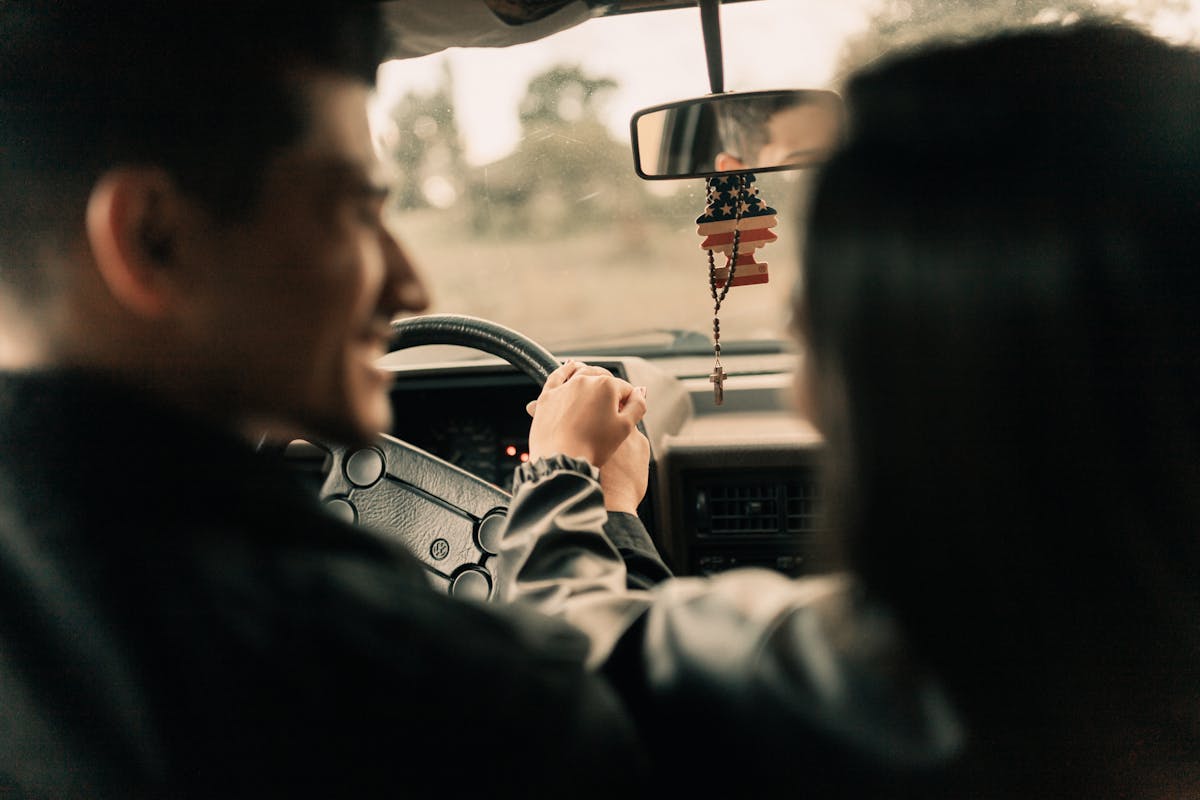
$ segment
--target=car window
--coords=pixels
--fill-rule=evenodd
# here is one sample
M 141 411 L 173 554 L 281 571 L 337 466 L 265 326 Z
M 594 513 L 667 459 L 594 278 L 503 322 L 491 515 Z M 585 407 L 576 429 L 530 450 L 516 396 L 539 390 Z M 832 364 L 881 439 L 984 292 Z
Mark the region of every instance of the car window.
M 694 225 L 705 199 L 703 180 L 644 182 L 634 175 L 629 139 L 629 116 L 638 108 L 709 92 L 698 14 L 694 9 L 600 18 L 534 43 L 499 49 L 455 49 L 422 58 L 388 62 L 381 71 L 373 118 L 379 148 L 398 166 L 391 221 L 433 290 L 434 309 L 486 317 L 516 328 L 562 352 L 622 346 L 629 348 L 707 347 L 712 315 L 707 259 Z M 1095 10 L 1128 18 L 1172 39 L 1195 41 L 1200 15 L 1194 3 L 1175 0 L 975 3 L 967 0 L 763 0 L 726 6 L 722 13 L 726 89 L 838 88 L 844 74 L 895 49 L 933 38 L 976 35 L 1014 24 L 1061 25 Z M 760 196 L 779 211 L 778 240 L 757 253 L 770 266 L 769 284 L 734 288 L 721 311 L 723 341 L 777 342 L 788 338 L 788 295 L 797 276 L 802 194 L 810 170 L 759 175 Z

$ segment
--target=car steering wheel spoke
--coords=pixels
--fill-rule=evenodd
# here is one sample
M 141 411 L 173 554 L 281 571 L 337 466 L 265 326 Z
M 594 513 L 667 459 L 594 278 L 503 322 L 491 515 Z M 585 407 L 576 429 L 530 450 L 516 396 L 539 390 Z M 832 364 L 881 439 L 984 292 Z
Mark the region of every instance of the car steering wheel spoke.
M 506 491 L 426 451 L 388 435 L 381 435 L 370 447 L 350 448 L 314 443 L 331 454 L 333 462 L 319 494 L 328 512 L 349 521 L 398 537 L 425 567 L 433 583 L 456 596 L 478 599 L 490 599 L 494 583 L 491 560 L 496 555 L 510 496 Z M 392 351 L 426 344 L 445 344 L 472 347 L 501 357 L 527 374 L 539 387 L 559 363 L 548 351 L 525 336 L 492 322 L 459 315 L 430 315 L 395 322 Z

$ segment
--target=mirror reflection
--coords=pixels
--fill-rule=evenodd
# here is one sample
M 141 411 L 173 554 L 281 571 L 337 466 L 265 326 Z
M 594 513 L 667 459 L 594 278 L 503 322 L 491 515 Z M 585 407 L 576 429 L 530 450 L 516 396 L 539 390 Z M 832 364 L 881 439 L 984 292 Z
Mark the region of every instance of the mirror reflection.
M 747 170 L 758 172 L 814 166 L 827 158 L 840 137 L 843 113 L 840 98 L 834 92 L 814 90 L 733 93 L 705 97 L 645 109 L 634 115 L 631 126 L 636 169 L 640 177 L 654 179 L 701 177 Z

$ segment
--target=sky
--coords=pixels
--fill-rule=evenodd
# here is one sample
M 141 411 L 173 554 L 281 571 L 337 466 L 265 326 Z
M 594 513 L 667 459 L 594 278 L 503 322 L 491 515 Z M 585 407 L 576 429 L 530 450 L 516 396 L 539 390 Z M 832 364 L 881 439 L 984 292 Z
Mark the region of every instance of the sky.
M 469 163 L 486 164 L 511 152 L 521 135 L 516 110 L 530 78 L 556 64 L 577 64 L 594 77 L 613 77 L 620 87 L 607 95 L 602 119 L 620 140 L 629 141 L 628 119 L 639 108 L 710 92 L 698 10 L 682 9 L 677 11 L 625 15 L 593 20 L 540 41 L 501 50 L 455 49 L 422 58 L 388 62 L 380 71 L 378 107 L 385 112 L 408 91 L 429 91 L 440 79 L 444 61 L 449 62 L 455 81 L 456 112 Z M 721 10 L 726 90 L 785 88 L 825 88 L 831 83 L 843 40 L 865 26 L 874 0 L 787 0 L 779 2 L 733 4 Z
M 530 78 L 556 64 L 577 64 L 594 77 L 612 77 L 620 87 L 607 95 L 601 118 L 620 141 L 629 141 L 628 119 L 639 108 L 710 92 L 698 12 L 695 8 L 594 19 L 540 41 L 502 49 L 453 49 L 427 57 L 387 62 L 381 69 L 373 120 L 384 129 L 388 110 L 408 91 L 430 91 L 438 82 L 447 61 L 454 77 L 456 113 L 468 163 L 487 164 L 512 152 L 521 134 L 516 110 Z M 783 88 L 834 88 L 843 41 L 866 28 L 871 11 L 885 0 L 772 0 L 768 2 L 738 3 L 723 7 L 721 14 L 726 91 Z M 1164 15 L 1150 23 L 1156 33 L 1177 40 L 1193 40 L 1200 27 L 1200 0 L 1181 15 Z M 1101 5 L 1122 7 L 1132 0 L 1100 0 Z

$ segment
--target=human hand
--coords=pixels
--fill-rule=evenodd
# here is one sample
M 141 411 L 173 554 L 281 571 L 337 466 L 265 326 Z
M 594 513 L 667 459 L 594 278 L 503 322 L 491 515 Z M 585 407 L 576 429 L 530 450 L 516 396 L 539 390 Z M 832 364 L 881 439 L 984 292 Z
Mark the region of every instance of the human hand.
M 635 513 L 647 490 L 650 447 L 647 438 L 635 427 L 600 470 L 600 481 L 607 511 Z
M 646 410 L 644 389 L 637 389 L 627 382 L 612 376 L 607 370 L 573 361 L 569 361 L 549 376 L 537 401 L 528 405 L 527 410 L 533 417 L 529 438 L 529 453 L 532 460 L 557 453 L 586 460 L 601 469 L 633 431 Z

